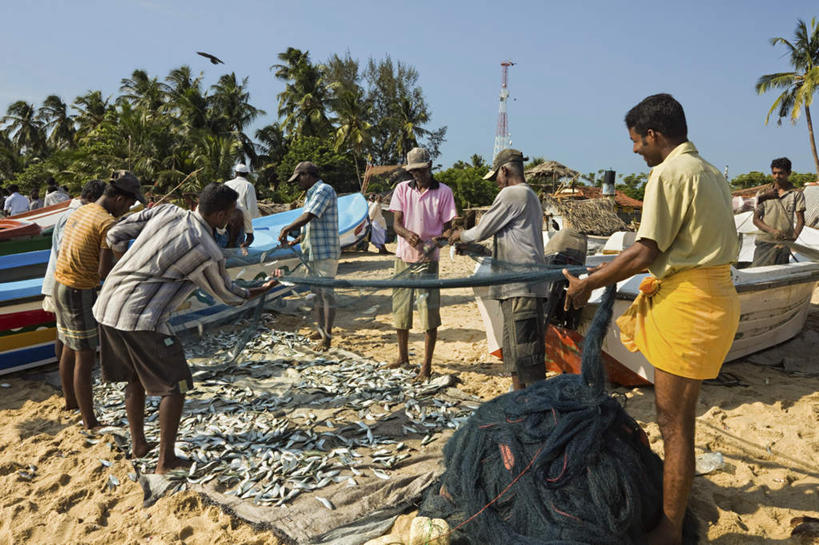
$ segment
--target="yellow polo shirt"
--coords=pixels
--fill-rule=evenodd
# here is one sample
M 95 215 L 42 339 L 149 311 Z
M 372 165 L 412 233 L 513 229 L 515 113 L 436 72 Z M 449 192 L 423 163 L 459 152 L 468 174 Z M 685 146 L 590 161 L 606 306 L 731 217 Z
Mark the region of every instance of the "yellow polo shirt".
M 728 184 L 718 169 L 701 158 L 692 142 L 685 142 L 676 147 L 662 162 L 651 170 L 646 186 L 641 224 L 636 239 L 651 239 L 657 243 L 660 253 L 649 269 L 652 274 L 661 279 L 677 272 L 698 267 L 725 265 L 736 262 L 739 249 L 739 241 L 732 212 L 731 197 Z

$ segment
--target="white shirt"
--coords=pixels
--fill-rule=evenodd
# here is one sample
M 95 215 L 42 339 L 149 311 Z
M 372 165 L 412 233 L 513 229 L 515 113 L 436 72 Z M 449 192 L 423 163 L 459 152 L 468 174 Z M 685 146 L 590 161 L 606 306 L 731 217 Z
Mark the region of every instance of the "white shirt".
M 59 189 L 46 194 L 44 201 L 44 208 L 70 199 L 70 196 L 66 193 Z
M 237 177 L 226 182 L 225 185 L 238 193 L 237 205 L 242 209 L 244 220 L 244 228 L 246 233 L 252 233 L 253 229 L 251 220 L 259 215 L 255 187 L 246 179 L 242 177 Z
M 14 192 L 5 199 L 4 210 L 11 216 L 23 213 L 29 211 L 29 202 L 28 198 L 16 192 Z
M 380 202 L 374 201 L 369 201 L 368 208 L 368 215 L 371 222 L 376 224 L 383 229 L 386 229 L 386 222 L 384 217 L 382 213 L 382 206 Z

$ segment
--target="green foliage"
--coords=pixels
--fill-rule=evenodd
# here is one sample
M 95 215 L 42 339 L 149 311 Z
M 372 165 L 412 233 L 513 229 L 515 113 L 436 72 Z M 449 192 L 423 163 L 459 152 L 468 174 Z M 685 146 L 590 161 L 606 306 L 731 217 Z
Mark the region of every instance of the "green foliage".
M 302 191 L 295 183 L 286 183 L 291 176 L 296 165 L 302 161 L 310 161 L 317 165 L 322 180 L 329 184 L 340 194 L 359 191 L 360 188 L 355 176 L 355 166 L 350 155 L 337 153 L 332 140 L 313 137 L 302 137 L 291 142 L 289 148 L 276 169 L 276 174 L 281 182 L 276 192 L 277 200 L 284 202 L 290 202 L 299 196 Z
M 647 180 L 648 174 L 644 172 L 640 173 L 632 173 L 628 175 L 622 176 L 622 183 L 615 185 L 616 189 L 621 191 L 630 197 L 641 201 L 644 199 L 645 183 Z
M 491 205 L 499 190 L 496 183 L 492 181 L 483 180 L 483 176 L 489 171 L 489 167 L 479 155 L 475 154 L 471 158 L 469 163 L 458 161 L 450 168 L 435 174 L 435 179 L 447 185 L 452 189 L 458 209 L 462 210 L 466 208 Z
M 750 172 L 738 175 L 731 180 L 730 184 L 733 189 L 742 189 L 764 185 L 773 183 L 773 177 L 769 174 L 757 171 Z M 808 183 L 817 181 L 817 176 L 812 173 L 802 173 L 792 172 L 788 179 L 795 187 L 801 187 Z

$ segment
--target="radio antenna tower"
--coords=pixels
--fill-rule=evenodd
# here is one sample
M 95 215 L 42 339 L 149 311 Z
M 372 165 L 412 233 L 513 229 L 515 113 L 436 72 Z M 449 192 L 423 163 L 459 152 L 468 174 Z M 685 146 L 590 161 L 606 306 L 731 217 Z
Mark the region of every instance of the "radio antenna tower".
M 507 84 L 508 82 L 508 68 L 516 64 L 508 60 L 501 62 L 502 70 L 501 88 L 499 98 L 499 108 L 496 134 L 494 144 L 493 159 L 502 150 L 510 147 L 512 142 L 510 133 L 509 132 L 507 110 L 507 102 L 509 95 Z

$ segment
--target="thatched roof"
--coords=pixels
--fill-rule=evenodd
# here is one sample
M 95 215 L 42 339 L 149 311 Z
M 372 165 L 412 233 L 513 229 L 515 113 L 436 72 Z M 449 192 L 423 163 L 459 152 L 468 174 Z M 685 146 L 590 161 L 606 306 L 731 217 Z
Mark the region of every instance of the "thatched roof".
M 544 208 L 557 210 L 572 227 L 581 233 L 589 235 L 608 236 L 615 232 L 627 230 L 626 224 L 618 217 L 610 200 L 606 199 L 562 200 L 547 196 L 544 200 Z
M 526 178 L 538 178 L 555 181 L 564 178 L 574 178 L 579 177 L 580 173 L 556 161 L 545 161 L 525 171 Z
M 562 191 L 558 193 L 558 197 L 578 197 L 588 199 L 595 199 L 602 198 L 602 188 L 582 185 L 578 185 Z M 615 202 L 618 206 L 625 207 L 636 208 L 641 209 L 643 206 L 643 202 L 639 200 L 631 198 L 620 190 L 615 190 Z

